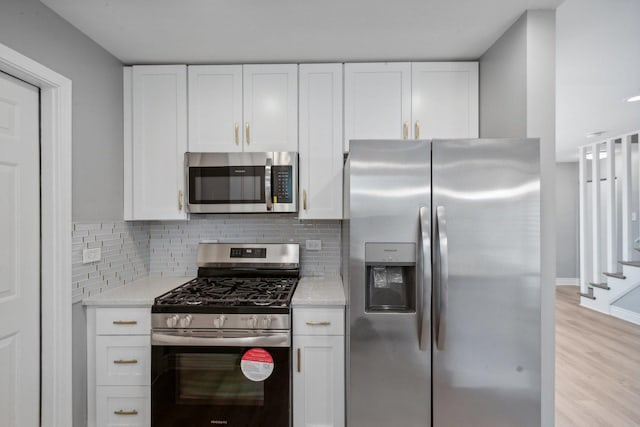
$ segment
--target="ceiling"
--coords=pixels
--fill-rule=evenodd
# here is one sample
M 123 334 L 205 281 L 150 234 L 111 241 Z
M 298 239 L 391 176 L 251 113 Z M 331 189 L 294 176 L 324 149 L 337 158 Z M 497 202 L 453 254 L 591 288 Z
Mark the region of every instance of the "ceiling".
M 528 9 L 557 9 L 557 157 L 559 161 L 576 160 L 577 146 L 592 141 L 585 138 L 585 134 L 600 130 L 608 131 L 605 137 L 640 128 L 640 103 L 628 104 L 622 99 L 640 92 L 640 27 L 636 22 L 640 12 L 640 0 L 526 0 L 81 0 L 40 0 L 126 64 L 163 63 L 252 63 L 403 60 L 476 60 Z
M 555 8 L 563 0 L 81 0 L 40 0 L 125 63 L 219 63 L 340 61 L 477 59 L 527 9 Z

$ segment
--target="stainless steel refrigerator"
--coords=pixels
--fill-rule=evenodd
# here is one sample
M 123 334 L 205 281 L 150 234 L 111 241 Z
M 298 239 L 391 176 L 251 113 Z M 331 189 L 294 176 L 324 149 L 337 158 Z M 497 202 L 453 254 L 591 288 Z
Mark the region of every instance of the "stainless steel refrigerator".
M 345 168 L 344 274 L 348 297 L 348 400 L 347 427 L 541 427 L 540 296 L 540 189 L 538 140 L 481 139 L 477 140 L 390 141 L 350 141 L 350 152 Z

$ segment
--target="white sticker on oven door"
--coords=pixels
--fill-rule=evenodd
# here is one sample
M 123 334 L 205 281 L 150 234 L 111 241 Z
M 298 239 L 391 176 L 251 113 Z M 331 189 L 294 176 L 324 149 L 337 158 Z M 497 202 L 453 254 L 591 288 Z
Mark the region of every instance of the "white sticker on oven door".
M 241 369 L 244 375 L 250 380 L 256 382 L 266 380 L 272 373 L 274 369 L 274 362 L 272 356 L 265 350 L 261 348 L 253 348 L 245 352 L 241 360 Z

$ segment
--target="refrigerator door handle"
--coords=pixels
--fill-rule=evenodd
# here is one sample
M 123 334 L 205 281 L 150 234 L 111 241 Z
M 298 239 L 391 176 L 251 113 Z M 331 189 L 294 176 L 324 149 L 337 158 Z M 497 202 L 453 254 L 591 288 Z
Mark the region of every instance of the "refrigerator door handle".
M 429 221 L 430 213 L 427 207 L 422 206 L 419 211 L 420 231 L 421 244 L 420 257 L 422 265 L 420 288 L 422 292 L 422 302 L 419 337 L 419 349 L 422 351 L 428 351 L 429 333 L 430 328 L 429 324 L 431 317 L 430 307 L 431 295 L 431 264 L 430 255 L 428 258 L 426 249 L 430 248 L 430 226 Z
M 439 350 L 444 348 L 444 341 L 446 330 L 446 318 L 448 286 L 448 247 L 446 223 L 444 206 L 438 206 L 436 209 L 436 231 L 438 242 L 439 265 L 438 284 L 437 312 L 437 316 L 435 324 L 435 338 L 436 346 Z

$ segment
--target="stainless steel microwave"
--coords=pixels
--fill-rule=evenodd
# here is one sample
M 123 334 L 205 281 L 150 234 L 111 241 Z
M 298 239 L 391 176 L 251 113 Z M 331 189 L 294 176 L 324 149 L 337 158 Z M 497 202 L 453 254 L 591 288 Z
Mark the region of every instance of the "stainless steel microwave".
M 185 160 L 187 209 L 193 213 L 240 213 L 297 212 L 298 170 L 298 154 L 294 152 L 245 152 L 241 153 L 185 153 Z

